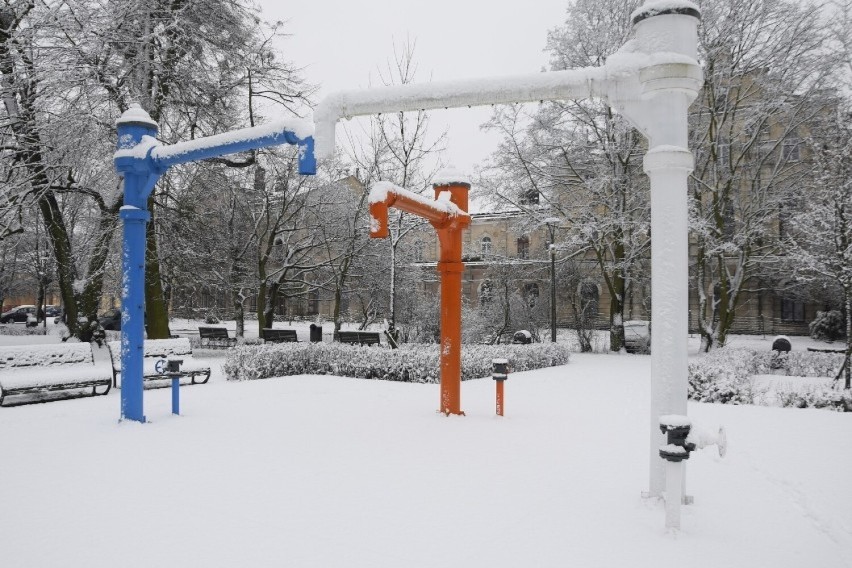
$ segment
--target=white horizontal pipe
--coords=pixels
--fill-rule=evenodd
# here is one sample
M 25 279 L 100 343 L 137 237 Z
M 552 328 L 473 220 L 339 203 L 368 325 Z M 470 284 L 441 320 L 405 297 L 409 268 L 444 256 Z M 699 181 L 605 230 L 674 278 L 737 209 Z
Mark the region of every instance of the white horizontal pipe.
M 325 97 L 315 109 L 314 120 L 316 125 L 315 144 L 316 158 L 327 158 L 333 154 L 336 122 L 342 118 L 385 113 L 530 102 L 549 100 L 564 100 L 606 96 L 607 78 L 605 68 L 590 68 L 577 69 L 497 78 L 437 82 L 335 92 Z

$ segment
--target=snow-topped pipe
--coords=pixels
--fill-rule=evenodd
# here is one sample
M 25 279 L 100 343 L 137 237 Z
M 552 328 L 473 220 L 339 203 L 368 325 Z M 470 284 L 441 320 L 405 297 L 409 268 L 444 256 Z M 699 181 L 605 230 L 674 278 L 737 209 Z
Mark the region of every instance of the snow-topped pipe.
M 392 112 L 400 112 L 514 103 L 586 98 L 594 96 L 606 96 L 606 74 L 603 68 L 582 68 L 580 69 L 504 77 L 454 81 L 436 82 L 419 85 L 406 85 L 358 90 L 341 91 L 330 94 L 321 101 L 314 112 L 316 153 L 318 158 L 328 158 L 334 153 L 336 123 L 341 119 Z
M 697 61 L 696 26 L 700 12 L 696 4 L 688 0 L 649 0 L 631 16 L 635 26 L 635 37 L 608 58 L 603 66 L 522 75 L 403 85 L 334 92 L 325 97 L 314 110 L 316 155 L 318 159 L 331 157 L 334 152 L 336 123 L 341 119 L 392 112 L 400 112 L 545 101 L 582 99 L 591 97 L 607 99 L 629 117 L 639 129 L 652 137 L 657 116 L 646 117 L 645 108 L 635 113 L 625 107 L 620 102 L 640 100 L 654 90 L 682 90 L 694 98 L 702 83 L 702 73 Z M 657 16 L 675 16 L 677 25 L 661 21 Z

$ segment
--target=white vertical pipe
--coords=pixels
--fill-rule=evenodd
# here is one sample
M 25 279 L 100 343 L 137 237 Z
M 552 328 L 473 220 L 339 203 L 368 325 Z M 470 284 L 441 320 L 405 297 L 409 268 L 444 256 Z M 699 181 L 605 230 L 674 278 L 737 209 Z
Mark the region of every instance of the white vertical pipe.
M 701 85 L 701 74 L 678 77 L 675 69 L 668 72 L 639 74 L 645 102 L 625 104 L 626 115 L 648 136 L 649 148 L 643 166 L 651 181 L 651 262 L 652 266 L 651 399 L 649 415 L 649 496 L 659 496 L 663 493 L 666 470 L 658 451 L 666 439 L 659 429 L 659 416 L 672 414 L 686 415 L 687 387 L 688 291 L 688 204 L 687 181 L 693 167 L 693 158 L 688 149 L 688 110 Z M 697 55 L 697 34 L 698 18 L 680 14 L 659 14 L 639 21 L 634 28 L 635 38 L 641 52 L 648 53 L 671 52 L 694 59 Z M 683 476 L 682 468 L 678 468 L 679 478 Z
M 693 157 L 687 149 L 670 146 L 658 146 L 646 154 L 644 167 L 651 180 L 652 325 L 651 340 L 652 377 L 651 382 L 651 407 L 649 417 L 650 439 L 650 477 L 649 492 L 652 497 L 662 494 L 664 479 L 663 460 L 659 457 L 658 448 L 666 442 L 659 429 L 659 416 L 673 414 L 686 416 L 687 396 L 688 284 L 688 222 L 687 178 L 693 166 Z
M 665 504 L 666 514 L 665 525 L 666 529 L 670 529 L 679 530 L 681 526 L 681 497 L 683 474 L 683 462 L 679 462 L 665 461 L 666 490 L 665 495 Z M 664 461 L 659 456 L 657 461 Z

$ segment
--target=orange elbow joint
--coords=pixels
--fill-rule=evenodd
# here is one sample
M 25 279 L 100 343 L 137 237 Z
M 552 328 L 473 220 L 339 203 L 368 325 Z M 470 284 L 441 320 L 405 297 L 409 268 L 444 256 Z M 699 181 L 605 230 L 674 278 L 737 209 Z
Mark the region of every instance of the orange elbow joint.
M 388 225 L 388 205 L 383 202 L 374 202 L 369 205 L 370 215 L 370 238 L 385 238 L 389 236 Z

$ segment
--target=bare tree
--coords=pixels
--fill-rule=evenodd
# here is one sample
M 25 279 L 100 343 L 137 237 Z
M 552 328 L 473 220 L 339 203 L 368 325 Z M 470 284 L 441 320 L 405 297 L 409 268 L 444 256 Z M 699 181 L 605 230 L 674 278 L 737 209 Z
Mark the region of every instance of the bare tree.
M 748 285 L 765 261 L 780 252 L 778 239 L 768 238 L 779 211 L 802 186 L 809 186 L 807 168 L 801 166 L 805 157 L 800 144 L 810 125 L 827 107 L 823 89 L 837 62 L 825 52 L 827 36 L 816 7 L 791 1 L 715 0 L 702 4 L 703 18 L 700 34 L 700 50 L 705 66 L 705 82 L 698 100 L 692 107 L 691 129 L 697 164 L 690 182 L 691 210 L 691 231 L 695 244 L 694 282 L 698 297 L 698 322 L 705 350 L 725 343 Z
M 428 132 L 428 113 L 421 111 L 412 114 L 398 113 L 372 118 L 366 144 L 354 141 L 350 153 L 351 159 L 363 174 L 367 185 L 380 180 L 389 181 L 407 189 L 418 192 L 426 188 L 438 165 L 430 162 L 443 147 L 444 135 L 432 138 Z M 395 335 L 398 274 L 400 263 L 400 247 L 412 230 L 421 225 L 422 221 L 410 215 L 391 209 L 388 222 L 389 238 L 385 239 L 389 258 L 389 273 L 388 277 L 389 303 L 387 308 L 388 332 Z M 417 74 L 414 42 L 409 40 L 400 47 L 394 46 L 394 56 L 385 69 L 379 71 L 379 80 L 384 86 L 409 84 L 415 81 Z
M 809 140 L 814 156 L 812 173 L 816 182 L 810 189 L 808 198 L 800 212 L 790 220 L 792 227 L 787 241 L 791 247 L 789 255 L 794 273 L 801 279 L 821 282 L 832 288 L 840 291 L 845 312 L 846 346 L 844 362 L 836 377 L 845 376 L 844 386 L 848 390 L 852 384 L 852 295 L 852 129 L 850 125 L 852 114 L 847 106 L 839 103 L 837 111 L 823 116 L 819 128 L 814 131 L 815 137 Z
M 519 106 L 497 109 L 487 127 L 503 135 L 503 140 L 487 173 L 490 182 L 498 187 L 504 200 L 528 205 L 522 208 L 534 223 L 549 219 L 559 219 L 564 240 L 557 247 L 575 254 L 587 254 L 594 258 L 610 297 L 610 345 L 613 350 L 621 350 L 624 336 L 623 322 L 631 285 L 636 277 L 637 265 L 647 253 L 649 244 L 649 224 L 648 185 L 641 172 L 642 137 L 605 102 L 576 101 L 543 104 L 529 113 Z M 553 70 L 600 65 L 626 41 L 630 32 L 630 13 L 641 3 L 637 0 L 628 2 L 612 0 L 578 0 L 569 5 L 566 23 L 549 33 L 547 46 Z

